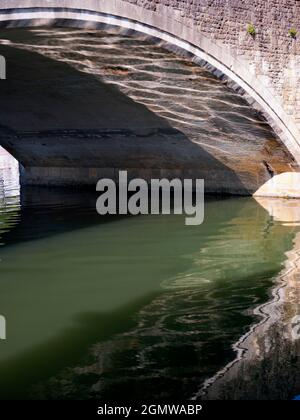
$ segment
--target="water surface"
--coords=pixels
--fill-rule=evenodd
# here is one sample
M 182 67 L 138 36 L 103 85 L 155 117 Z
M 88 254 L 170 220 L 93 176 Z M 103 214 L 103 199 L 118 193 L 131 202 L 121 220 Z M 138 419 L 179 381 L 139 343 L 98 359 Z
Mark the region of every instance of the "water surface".
M 206 380 L 214 375 L 237 356 L 232 346 L 260 318 L 252 312 L 259 305 L 270 299 L 270 292 L 287 257 L 285 253 L 293 248 L 293 241 L 297 227 L 277 221 L 252 198 L 206 198 L 205 223 L 196 227 L 186 227 L 182 216 L 99 217 L 95 210 L 95 195 L 85 192 L 27 188 L 18 196 L 18 176 L 10 178 L 11 168 L 2 170 L 2 176 L 9 175 L 2 185 L 0 223 L 1 234 L 0 263 L 0 311 L 7 319 L 7 340 L 0 343 L 0 386 L 2 398 L 68 398 L 72 399 L 107 398 L 193 398 Z
M 95 210 L 96 195 L 87 191 L 25 187 L 20 192 L 18 163 L 5 152 L 0 154 L 0 312 L 7 320 L 7 340 L 0 342 L 0 398 L 100 399 L 115 400 L 157 398 L 288 399 L 300 394 L 299 373 L 299 339 L 296 333 L 299 309 L 299 202 L 257 201 L 251 198 L 206 197 L 205 220 L 201 226 L 185 227 L 183 216 L 100 217 Z M 127 34 L 57 29 L 1 31 L 0 47 L 10 51 L 12 84 L 20 96 L 19 101 L 6 86 L 1 93 L 2 106 L 0 138 L 17 140 L 24 160 L 31 154 L 40 165 L 41 149 L 43 156 L 68 160 L 59 153 L 62 142 L 72 140 L 75 144 L 76 165 L 82 162 L 82 141 L 93 155 L 99 152 L 100 135 L 95 128 L 101 119 L 101 109 L 88 114 L 90 98 L 86 98 L 85 118 L 74 118 L 75 107 L 68 113 L 49 107 L 48 100 L 67 98 L 92 86 L 144 106 L 148 111 L 182 133 L 187 141 L 177 149 L 170 146 L 171 140 L 165 134 L 163 150 L 158 142 L 150 155 L 141 146 L 144 127 L 138 127 L 142 136 L 135 140 L 139 153 L 145 152 L 141 163 L 162 162 L 177 168 L 187 158 L 204 174 L 206 183 L 246 187 L 259 185 L 274 173 L 293 169 L 292 159 L 265 121 L 239 97 L 206 71 L 187 59 L 166 51 L 160 45 L 142 37 L 134 39 Z M 61 72 L 56 80 L 50 70 L 39 84 L 29 72 L 38 62 L 45 73 L 46 64 Z M 30 137 L 41 147 L 30 148 Z M 131 154 L 131 165 L 136 165 L 136 156 Z M 29 63 L 19 57 L 37 60 Z

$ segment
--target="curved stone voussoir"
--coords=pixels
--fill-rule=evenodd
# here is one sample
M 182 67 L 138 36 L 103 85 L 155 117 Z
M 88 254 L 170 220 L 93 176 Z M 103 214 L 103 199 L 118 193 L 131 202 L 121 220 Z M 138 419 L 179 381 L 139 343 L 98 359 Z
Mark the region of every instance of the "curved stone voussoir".
M 82 26 L 113 25 L 150 35 L 188 52 L 217 75 L 228 80 L 231 85 L 245 95 L 248 101 L 262 112 L 298 163 L 300 159 L 299 109 L 300 105 L 300 50 L 297 39 L 292 39 L 288 32 L 291 27 L 297 27 L 300 15 L 300 6 L 297 0 L 258 0 L 246 2 L 240 0 L 233 2 L 208 2 L 204 0 L 176 0 L 171 1 L 163 0 L 49 0 L 3 0 L 0 5 L 0 21 L 2 26 L 39 25 L 53 25 L 59 20 L 67 25 L 76 22 Z M 252 38 L 247 31 L 247 25 L 251 22 L 256 27 L 256 35 Z

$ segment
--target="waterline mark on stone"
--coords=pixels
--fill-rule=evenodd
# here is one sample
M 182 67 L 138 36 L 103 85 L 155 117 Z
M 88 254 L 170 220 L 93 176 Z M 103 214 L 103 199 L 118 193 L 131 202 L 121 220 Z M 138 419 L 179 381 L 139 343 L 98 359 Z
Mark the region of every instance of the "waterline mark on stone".
M 4 56 L 0 55 L 0 79 L 6 79 L 6 60 Z
M 152 179 L 149 183 L 145 180 L 140 178 L 136 178 L 129 181 L 127 171 L 120 171 L 118 183 L 113 180 L 108 178 L 104 178 L 98 181 L 96 190 L 102 193 L 97 200 L 96 207 L 98 214 L 103 215 L 129 215 L 149 214 L 156 215 L 184 214 L 190 216 L 185 218 L 185 225 L 200 225 L 204 219 L 204 180 L 200 179 L 193 180 L 189 179 L 180 180 L 176 178 L 171 180 L 165 179 Z
M 0 315 L 0 340 L 6 340 L 6 318 L 2 315 Z

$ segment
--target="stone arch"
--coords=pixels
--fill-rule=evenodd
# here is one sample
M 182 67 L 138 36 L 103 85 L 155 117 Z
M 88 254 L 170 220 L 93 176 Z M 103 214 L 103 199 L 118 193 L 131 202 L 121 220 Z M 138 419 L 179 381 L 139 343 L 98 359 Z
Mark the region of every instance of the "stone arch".
M 216 43 L 206 37 L 193 25 L 182 16 L 181 10 L 161 5 L 152 10 L 147 6 L 147 1 L 144 7 L 138 6 L 131 1 L 125 0 L 66 0 L 49 0 L 45 1 L 33 0 L 7 0 L 0 3 L 0 24 L 7 27 L 22 26 L 37 26 L 44 25 L 51 26 L 59 23 L 67 26 L 94 27 L 106 25 L 117 26 L 129 30 L 143 33 L 163 41 L 170 46 L 186 51 L 193 56 L 193 60 L 204 66 L 217 76 L 227 81 L 230 86 L 241 93 L 249 103 L 262 113 L 296 161 L 300 164 L 300 134 L 294 118 L 285 111 L 279 100 L 263 81 L 264 77 L 258 77 L 249 70 L 249 62 L 237 56 L 231 48 Z

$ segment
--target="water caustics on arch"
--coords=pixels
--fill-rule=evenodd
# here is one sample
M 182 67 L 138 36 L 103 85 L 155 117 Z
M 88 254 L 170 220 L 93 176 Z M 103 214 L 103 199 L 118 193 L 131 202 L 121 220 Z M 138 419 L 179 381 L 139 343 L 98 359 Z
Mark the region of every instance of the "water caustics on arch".
M 96 218 L 93 198 L 64 191 L 33 190 L 29 188 L 22 197 L 13 198 L 16 207 L 7 206 L 8 195 L 1 203 L 0 313 L 6 315 L 9 337 L 0 353 L 0 395 L 45 398 L 110 398 L 116 391 L 125 398 L 134 390 L 135 396 L 178 397 L 194 398 L 200 395 L 201 383 L 205 383 L 206 396 L 226 396 L 221 381 L 227 385 L 240 381 L 239 373 L 248 371 L 250 359 L 253 372 L 263 375 L 266 363 L 275 369 L 267 396 L 291 397 L 298 386 L 291 370 L 282 375 L 282 364 L 277 364 L 273 343 L 295 362 L 298 339 L 297 269 L 298 259 L 297 238 L 299 211 L 296 202 L 260 200 L 260 204 L 249 198 L 206 199 L 206 223 L 196 228 L 186 228 L 180 216 L 101 219 Z M 270 129 L 242 100 L 201 68 L 164 51 L 147 40 L 93 31 L 37 29 L 33 31 L 17 32 L 6 33 L 1 42 L 8 48 L 33 52 L 69 64 L 86 74 L 98 74 L 98 78 L 164 117 L 207 150 L 228 166 L 232 165 L 235 175 L 241 161 L 253 157 L 247 177 L 256 186 L 258 166 L 262 179 L 269 178 L 272 170 L 280 172 L 291 164 L 290 155 L 283 149 Z M 244 382 L 243 395 L 249 396 L 262 391 Z M 287 333 L 287 339 L 277 334 L 282 325 Z M 228 388 L 228 395 L 237 397 L 234 385 Z M 241 149 L 235 147 L 240 136 L 243 140 Z M 269 291 L 273 288 L 274 300 L 269 303 Z M 234 185 L 242 175 L 230 179 Z M 75 136 L 86 136 L 78 129 Z M 287 393 L 281 392 L 283 380 Z M 212 164 L 211 160 L 206 170 L 211 172 Z
M 268 61 L 260 63 L 260 72 L 255 71 L 255 67 L 245 57 L 245 50 L 238 54 L 232 46 L 221 43 L 212 37 L 207 36 L 207 32 L 199 30 L 198 21 L 189 16 L 191 12 L 190 4 L 180 4 L 179 8 L 164 2 L 154 2 L 146 5 L 138 1 L 134 2 L 125 0 L 84 0 L 65 0 L 63 4 L 58 0 L 48 0 L 46 5 L 38 0 L 11 0 L 0 5 L 0 21 L 3 26 L 45 26 L 62 25 L 95 28 L 111 26 L 146 34 L 162 40 L 173 47 L 178 48 L 191 54 L 199 61 L 220 77 L 230 80 L 232 85 L 245 94 L 251 103 L 260 108 L 269 120 L 294 158 L 299 162 L 299 132 L 296 121 L 285 108 L 284 102 L 272 87 L 273 81 L 269 73 L 264 71 L 271 65 Z M 211 14 L 222 14 L 222 6 L 216 10 L 213 5 L 209 5 Z M 234 17 L 239 4 L 233 4 L 229 12 Z M 282 18 L 285 25 L 289 24 L 289 16 L 283 14 Z M 289 62 L 294 68 L 294 57 L 288 56 Z M 292 84 L 294 82 L 287 71 L 286 76 Z M 230 8 L 230 4 L 223 7 Z M 255 8 L 252 13 L 257 14 Z
M 275 175 L 297 170 L 297 164 L 269 126 L 241 96 L 228 88 L 220 81 L 188 58 L 167 51 L 158 43 L 144 36 L 133 36 L 115 31 L 40 28 L 24 30 L 3 30 L 0 50 L 4 50 L 11 63 L 11 79 L 3 86 L 2 99 L 3 107 L 0 141 L 14 153 L 25 169 L 24 180 L 28 183 L 59 185 L 95 184 L 102 177 L 114 177 L 119 168 L 125 169 L 134 177 L 139 176 L 147 180 L 159 177 L 204 178 L 206 192 L 241 194 L 251 195 L 263 184 Z M 20 114 L 19 118 L 14 120 L 15 101 L 19 99 Z M 17 88 L 18 96 L 11 94 Z M 23 62 L 28 63 L 24 69 Z

